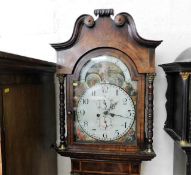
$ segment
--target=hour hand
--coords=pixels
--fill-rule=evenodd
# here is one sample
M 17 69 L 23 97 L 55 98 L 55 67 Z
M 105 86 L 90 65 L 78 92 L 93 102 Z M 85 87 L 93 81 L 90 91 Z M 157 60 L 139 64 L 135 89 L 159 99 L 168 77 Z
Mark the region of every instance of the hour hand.
M 130 120 L 130 117 L 120 115 L 112 113 L 110 113 L 108 114 L 112 117 L 117 116 L 123 118 L 129 118 Z

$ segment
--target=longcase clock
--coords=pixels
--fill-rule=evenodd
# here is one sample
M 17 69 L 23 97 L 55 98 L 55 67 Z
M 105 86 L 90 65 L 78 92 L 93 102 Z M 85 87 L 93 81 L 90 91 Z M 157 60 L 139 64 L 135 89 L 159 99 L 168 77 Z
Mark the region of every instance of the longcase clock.
M 190 62 L 191 54 L 191 49 L 189 48 L 180 54 L 174 62 L 160 65 L 165 72 L 168 86 L 167 85 L 166 97 L 167 101 L 165 107 L 166 105 L 167 116 L 165 124 L 164 129 L 175 142 L 174 145 L 174 175 L 191 175 L 191 75 L 191 60 Z
M 142 161 L 150 160 L 155 157 L 152 144 L 153 142 L 153 82 L 155 75 L 155 49 L 162 41 L 153 41 L 144 39 L 138 35 L 133 19 L 128 13 L 121 13 L 115 16 L 114 21 L 110 16 L 114 14 L 112 9 L 99 9 L 94 11 L 95 15 L 99 17 L 95 20 L 91 15 L 82 15 L 77 19 L 71 39 L 63 43 L 51 44 L 57 50 L 58 62 L 57 75 L 59 80 L 60 88 L 60 144 L 56 150 L 60 155 L 70 157 L 72 162 L 71 174 L 84 174 L 82 175 L 96 174 L 139 175 Z

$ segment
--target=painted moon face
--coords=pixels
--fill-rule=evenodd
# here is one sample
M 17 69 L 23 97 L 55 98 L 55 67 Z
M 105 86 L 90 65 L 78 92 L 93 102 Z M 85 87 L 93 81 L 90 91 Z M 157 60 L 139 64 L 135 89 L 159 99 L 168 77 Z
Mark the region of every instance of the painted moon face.
M 99 75 L 94 73 L 92 73 L 86 76 L 86 82 L 89 88 L 90 87 L 91 87 L 101 82 L 101 79 Z

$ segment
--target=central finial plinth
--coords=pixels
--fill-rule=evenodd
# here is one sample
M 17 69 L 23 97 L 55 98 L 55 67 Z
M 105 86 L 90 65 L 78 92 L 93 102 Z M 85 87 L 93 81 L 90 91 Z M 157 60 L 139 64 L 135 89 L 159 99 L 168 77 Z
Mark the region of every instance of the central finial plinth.
M 112 9 L 97 9 L 93 11 L 95 12 L 94 13 L 97 17 L 99 15 L 101 17 L 107 16 L 114 15 L 114 10 Z

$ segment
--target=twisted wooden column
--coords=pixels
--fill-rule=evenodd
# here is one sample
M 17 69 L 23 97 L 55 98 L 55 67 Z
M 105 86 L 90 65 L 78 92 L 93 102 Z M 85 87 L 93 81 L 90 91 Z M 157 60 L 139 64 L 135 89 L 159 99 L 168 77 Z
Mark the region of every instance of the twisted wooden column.
M 62 151 L 66 149 L 66 142 L 65 131 L 66 133 L 65 126 L 65 100 L 64 85 L 64 80 L 65 78 L 63 74 L 58 74 L 57 76 L 59 80 L 59 91 L 60 89 L 59 98 L 60 102 L 59 103 L 59 112 L 60 128 L 60 144 L 58 148 L 61 152 Z
M 153 149 L 153 84 L 155 76 L 155 73 L 151 73 L 147 74 L 147 142 L 148 140 L 147 147 L 147 152 L 151 153 L 154 152 Z

